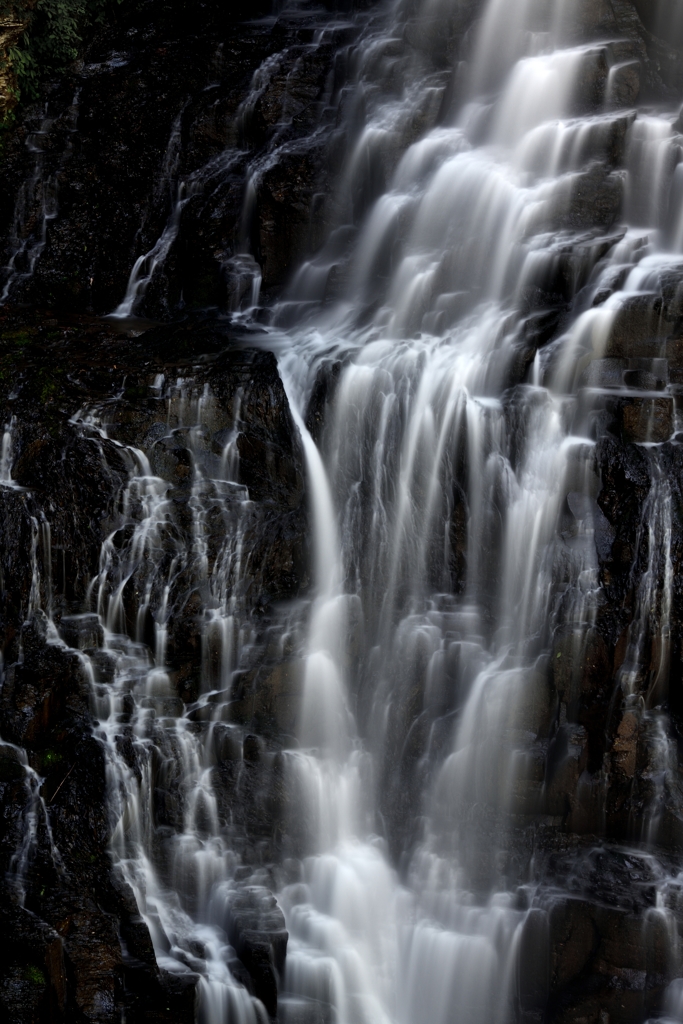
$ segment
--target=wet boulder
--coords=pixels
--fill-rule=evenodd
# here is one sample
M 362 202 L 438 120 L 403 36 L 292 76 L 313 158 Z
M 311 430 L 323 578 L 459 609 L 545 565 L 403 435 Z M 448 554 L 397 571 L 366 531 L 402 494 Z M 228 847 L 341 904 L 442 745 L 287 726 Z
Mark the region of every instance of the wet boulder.
M 624 298 L 613 319 L 604 351 L 596 354 L 613 358 L 659 358 L 665 354 L 665 343 L 663 335 L 666 331 L 663 321 L 664 304 L 661 296 L 652 294 L 639 294 Z
M 82 730 L 88 727 L 90 721 L 89 700 L 90 692 L 88 676 L 78 655 L 47 639 L 47 621 L 44 613 L 37 611 L 22 629 L 23 662 L 8 667 L 0 697 L 0 727 L 5 738 L 21 746 L 44 749 L 63 728 Z
M 255 671 L 244 673 L 235 679 L 233 686 L 234 699 L 231 705 L 231 714 L 234 721 L 242 723 L 263 735 L 273 737 L 280 741 L 294 738 L 301 699 L 303 671 L 304 667 L 302 661 L 290 658 L 274 665 L 265 664 Z
M 643 397 L 635 396 L 627 396 L 619 401 L 619 418 L 622 435 L 627 442 L 649 442 L 660 443 L 670 439 L 674 429 L 674 399 L 670 396 Z
M 648 391 L 662 391 L 666 386 L 665 379 L 656 375 L 651 369 L 633 367 L 624 373 L 624 382 L 628 388 L 633 388 Z M 656 363 L 661 363 L 665 360 L 657 360 Z
M 627 61 L 616 65 L 610 69 L 608 83 L 608 97 L 611 102 L 620 107 L 631 107 L 638 101 L 641 89 L 641 79 L 642 73 L 640 61 Z
M 70 647 L 82 650 L 99 648 L 103 645 L 104 632 L 98 616 L 93 613 L 86 613 L 76 615 L 62 616 L 59 626 L 59 633 L 66 644 Z
M 627 359 L 611 357 L 613 358 L 593 359 L 582 373 L 579 379 L 579 386 L 592 388 L 621 387 L 624 383 L 624 375 L 628 366 Z
M 274 896 L 268 889 L 258 886 L 249 886 L 232 894 L 228 903 L 226 929 L 229 939 L 242 963 L 249 973 L 252 982 L 254 994 L 263 1003 L 272 1018 L 277 1015 L 277 997 L 279 981 L 283 976 L 288 939 L 284 916 Z
M 625 177 L 622 171 L 609 171 L 601 163 L 596 163 L 586 171 L 575 176 L 572 182 L 564 211 L 560 211 L 561 226 L 575 230 L 598 227 L 606 231 L 613 225 L 620 213 L 623 201 Z
M 551 1020 L 566 1022 L 582 1019 L 600 1021 L 600 1011 L 609 1012 L 609 1019 L 625 1023 L 644 1018 L 659 1006 L 664 989 L 675 967 L 671 959 L 672 950 L 663 915 L 651 912 L 657 900 L 657 869 L 649 856 L 607 845 L 576 847 L 572 850 L 570 841 L 568 849 L 552 854 L 540 869 L 544 880 L 549 870 L 553 880 L 548 890 L 539 889 L 535 904 L 547 914 L 549 966 L 549 996 L 546 1012 Z M 557 885 L 565 891 L 560 896 Z

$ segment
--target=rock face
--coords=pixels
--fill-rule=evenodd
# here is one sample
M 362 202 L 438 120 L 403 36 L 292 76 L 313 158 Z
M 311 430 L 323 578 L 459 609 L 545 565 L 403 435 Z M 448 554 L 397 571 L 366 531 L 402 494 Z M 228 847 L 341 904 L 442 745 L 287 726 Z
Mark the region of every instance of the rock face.
M 249 5 L 250 21 L 235 29 L 239 8 L 213 1 L 196 10 L 192 5 L 149 1 L 125 6 L 115 37 L 94 48 L 80 68 L 49 91 L 47 118 L 42 106 L 26 110 L 4 157 L 0 233 L 4 239 L 12 299 L 74 310 L 111 311 L 122 301 L 134 260 L 152 250 L 167 227 L 173 236 L 163 272 L 155 276 L 135 311 L 162 316 L 182 305 L 239 308 L 245 267 L 242 257 L 250 243 L 266 290 L 280 289 L 303 256 L 317 246 L 326 230 L 323 218 L 312 231 L 310 214 L 316 197 L 329 190 L 335 155 L 329 148 L 334 126 L 333 105 L 345 79 L 343 46 L 357 36 L 360 26 L 343 14 L 314 46 L 315 34 L 335 16 L 310 5 L 269 17 L 270 4 Z M 46 222 L 42 196 L 48 191 L 57 217 Z M 38 249 L 41 257 L 33 275 L 28 273 L 31 254 Z M 246 190 L 254 190 L 246 221 L 243 212 Z M 31 143 L 40 135 L 40 155 Z M 247 266 L 249 294 L 254 274 Z M 17 193 L 14 183 L 29 180 Z M 179 221 L 171 227 L 174 207 Z
M 372 4 L 329 4 L 325 12 L 306 3 L 271 14 L 268 2 L 248 8 L 249 21 L 234 27 L 245 10 L 211 0 L 198 13 L 182 4 L 150 0 L 124 6 L 106 38 L 95 42 L 78 69 L 48 89 L 47 114 L 42 104 L 23 112 L 5 147 L 1 177 L 0 231 L 5 247 L 4 282 L 12 299 L 72 310 L 112 311 L 123 299 L 134 262 L 142 257 L 135 311 L 161 317 L 183 306 L 234 309 L 247 304 L 257 281 L 269 297 L 280 292 L 302 260 L 321 246 L 338 220 L 340 197 L 334 183 L 338 167 L 355 141 L 359 120 L 345 107 L 354 43 L 371 15 Z M 631 106 L 640 96 L 663 97 L 678 87 L 675 40 L 662 41 L 656 26 L 669 23 L 648 4 L 646 14 L 627 0 L 572 4 L 572 24 L 564 27 L 580 41 L 597 36 L 619 37 L 588 60 L 578 107 L 590 109 L 608 77 L 614 105 Z M 442 12 L 434 15 L 434 27 L 407 4 L 405 38 L 395 53 L 376 55 L 386 66 L 386 86 L 413 54 L 428 55 L 436 85 L 434 107 L 415 112 L 414 138 L 432 126 L 458 92 L 450 67 L 478 7 L 474 0 L 455 5 L 444 27 Z M 576 186 L 566 224 L 612 224 L 621 206 L 623 179 L 596 166 Z M 392 170 L 379 161 L 353 199 L 356 220 L 383 188 Z M 329 280 L 331 294 L 338 287 L 343 261 Z M 397 140 L 397 152 L 412 139 Z
M 3 406 L 11 430 L 12 482 L 1 493 L 3 685 L 0 694 L 0 781 L 3 842 L 3 978 L 0 996 L 7 1018 L 20 1024 L 49 1020 L 130 1021 L 195 1021 L 194 975 L 179 979 L 157 968 L 150 937 L 128 886 L 111 875 L 104 749 L 94 733 L 92 682 L 82 652 L 106 675 L 108 663 L 98 616 L 81 612 L 106 536 L 121 527 L 121 498 L 130 470 L 128 445 L 135 444 L 169 483 L 178 529 L 184 529 L 191 461 L 182 435 L 168 426 L 168 389 L 158 375 L 212 397 L 213 403 L 198 423 L 221 454 L 239 412 L 235 433 L 242 483 L 251 497 L 247 531 L 252 563 L 244 578 L 244 600 L 258 622 L 267 619 L 268 602 L 292 596 L 307 586 L 307 524 L 301 447 L 272 355 L 249 347 L 210 322 L 181 324 L 146 335 L 145 345 L 107 332 L 97 322 L 75 321 L 59 329 L 29 322 L 16 330 L 5 321 L 1 346 Z M 171 596 L 167 661 L 178 693 L 187 701 L 196 699 L 202 640 L 189 565 Z M 254 990 L 272 1010 L 276 983 L 251 925 L 244 924 L 238 953 L 254 978 Z M 72 414 L 105 406 L 109 439 L 91 431 Z M 123 623 L 135 631 L 137 597 L 134 586 L 124 598 Z M 208 546 L 220 544 L 221 517 L 206 524 Z M 287 932 L 274 939 L 275 969 L 281 970 Z M 36 823 L 33 840 L 25 833 L 28 817 Z M 50 608 L 59 636 L 39 606 Z M 113 389 L 109 370 L 115 364 L 120 375 Z
M 254 993 L 261 1001 L 271 1016 L 277 1016 L 278 979 L 283 976 L 288 938 L 284 916 L 277 904 L 274 896 L 267 889 L 251 886 L 240 890 L 229 900 L 225 930 L 239 958 L 248 971 Z

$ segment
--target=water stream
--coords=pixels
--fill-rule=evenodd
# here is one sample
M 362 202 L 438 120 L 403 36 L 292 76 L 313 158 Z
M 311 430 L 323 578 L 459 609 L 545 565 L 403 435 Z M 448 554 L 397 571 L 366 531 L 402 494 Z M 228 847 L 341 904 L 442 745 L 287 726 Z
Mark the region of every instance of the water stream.
M 73 136 L 76 130 L 79 105 L 79 91 L 77 90 L 71 103 L 61 115 L 61 149 L 56 153 L 50 152 L 51 141 L 50 132 L 56 119 L 46 102 L 44 114 L 36 128 L 27 134 L 26 145 L 33 158 L 33 174 L 18 188 L 10 236 L 11 256 L 0 272 L 3 283 L 0 305 L 17 295 L 22 283 L 31 280 L 37 261 L 46 245 L 48 224 L 58 217 L 60 176 L 73 151 Z
M 119 595 L 133 572 L 162 587 L 155 562 L 168 521 L 164 485 L 137 454 L 128 494 L 141 508 L 125 553 L 103 552 L 97 604 L 116 666 L 113 683 L 93 682 L 110 757 L 115 856 L 150 926 L 160 964 L 200 972 L 203 1021 L 257 1021 L 265 1012 L 231 976 L 226 917 L 239 882 L 276 889 L 289 934 L 285 974 L 280 980 L 280 1013 L 283 1020 L 333 1020 L 340 1024 L 491 1024 L 509 1020 L 522 1000 L 517 959 L 535 888 L 510 866 L 508 831 L 544 809 L 546 782 L 537 767 L 545 706 L 541 668 L 558 630 L 568 631 L 578 662 L 595 615 L 599 591 L 594 539 L 598 489 L 593 446 L 613 374 L 627 394 L 629 374 L 658 374 L 645 352 L 609 356 L 614 324 L 628 296 L 656 292 L 655 278 L 679 246 L 681 229 L 663 210 L 679 143 L 666 116 L 634 117 L 610 103 L 610 79 L 595 72 L 603 49 L 571 43 L 569 3 L 555 5 L 557 17 L 543 20 L 528 3 L 489 0 L 462 76 L 462 101 L 441 125 L 393 157 L 405 123 L 425 100 L 419 61 L 403 68 L 405 101 L 370 88 L 379 53 L 389 53 L 401 23 L 400 6 L 360 47 L 357 89 L 369 95 L 367 120 L 341 175 L 342 188 L 358 193 L 371 162 L 394 165 L 385 191 L 368 208 L 351 256 L 348 288 L 339 302 L 311 314 L 327 283 L 326 251 L 302 268 L 275 319 L 271 335 L 306 454 L 314 529 L 315 597 L 299 624 L 301 695 L 296 741 L 284 754 L 284 772 L 299 795 L 296 805 L 304 835 L 298 857 L 282 866 L 245 870 L 232 846 L 210 782 L 217 734 L 245 631 L 228 579 L 219 573 L 203 578 L 211 626 L 221 643 L 221 684 L 205 682 L 203 730 L 192 728 L 187 712 L 175 715 L 163 658 L 163 615 L 157 615 L 156 658 L 120 637 Z M 644 668 L 644 637 L 659 632 L 664 666 L 671 589 L 667 484 L 654 484 L 643 542 L 650 554 L 622 673 L 622 689 L 635 694 Z M 220 563 L 239 577 L 239 504 L 249 500 L 222 466 L 209 466 L 197 442 L 208 413 L 196 395 L 183 422 L 194 453 L 192 499 L 194 533 L 172 558 L 169 574 L 185 562 L 202 575 L 202 522 L 207 494 L 230 503 L 231 528 Z M 522 314 L 538 290 L 552 290 L 565 252 L 579 252 L 570 286 L 574 311 L 550 347 L 534 345 Z M 608 236 L 580 213 L 578 196 L 592 183 L 599 200 L 620 202 L 624 189 L 631 227 Z M 342 366 L 318 446 L 303 420 L 314 377 L 335 362 Z M 182 203 L 180 193 L 168 226 L 152 253 L 137 263 L 120 313 L 129 313 L 175 233 Z M 147 766 L 137 779 L 116 749 L 123 698 L 133 692 L 135 743 L 147 751 Z M 175 831 L 159 849 L 152 804 L 160 776 L 177 801 Z M 617 134 L 626 134 L 629 175 L 603 168 L 606 152 Z M 574 525 L 568 538 L 557 529 L 568 505 Z M 637 401 L 658 389 L 646 380 Z M 645 830 L 657 831 L 656 810 Z
M 645 565 L 618 679 L 627 714 L 650 716 L 654 800 L 639 835 L 644 849 L 656 846 L 667 777 L 676 765 L 668 722 L 657 696 L 666 690 L 672 592 L 671 493 L 656 445 L 678 429 L 655 300 L 683 260 L 682 139 L 672 128 L 675 111 L 638 113 L 616 101 L 616 72 L 630 59 L 625 42 L 576 43 L 573 0 L 552 5 L 552 16 L 525 0 L 489 0 L 473 30 L 450 111 L 412 143 L 409 128 L 417 112 L 443 103 L 444 87 L 416 58 L 397 57 L 406 16 L 399 2 L 359 40 L 354 88 L 364 98 L 365 119 L 338 177 L 340 194 L 366 197 L 355 212 L 340 201 L 340 222 L 321 252 L 302 266 L 272 317 L 264 343 L 274 352 L 305 452 L 313 531 L 313 588 L 310 600 L 278 610 L 270 635 L 299 683 L 296 731 L 282 751 L 266 750 L 230 721 L 235 682 L 257 640 L 243 592 L 250 497 L 238 470 L 239 406 L 226 427 L 212 394 L 188 380 L 158 381 L 169 436 L 180 436 L 192 456 L 183 532 L 169 489 L 142 451 L 120 445 L 130 476 L 120 504 L 127 531 L 105 541 L 85 615 L 97 615 L 106 639 L 98 656 L 82 655 L 91 679 L 98 734 L 107 749 L 113 865 L 132 888 L 164 969 L 198 976 L 202 1024 L 266 1023 L 269 1009 L 244 986 L 233 937 L 241 913 L 257 933 L 290 935 L 276 995 L 280 1020 L 294 1024 L 506 1024 L 520 1012 L 541 1013 L 546 969 L 538 957 L 538 984 L 520 981 L 525 937 L 549 901 L 514 843 L 533 820 L 557 820 L 546 762 L 552 735 L 582 742 L 571 730 L 571 666 L 582 661 L 601 599 L 596 549 L 605 521 L 596 501 L 600 485 L 595 452 L 616 395 L 626 402 L 632 436 L 648 455 L 652 481 L 634 558 Z M 215 776 L 220 762 L 234 761 L 238 787 L 258 759 L 277 766 L 290 797 L 281 860 L 250 858 L 221 802 Z M 199 698 L 185 705 L 174 692 L 165 660 L 168 590 L 181 575 L 201 595 L 202 671 Z M 178 174 L 180 119 L 174 125 L 164 165 L 172 211 L 159 241 L 136 262 L 116 317 L 134 314 L 176 239 L 186 196 L 231 167 L 232 152 L 181 182 Z M 322 433 L 314 438 L 304 424 L 314 383 L 326 375 L 332 382 Z M 619 341 L 624 312 L 638 303 L 652 320 L 649 345 Z M 567 693 L 555 706 L 547 682 L 549 656 L 569 662 Z M 95 444 L 107 434 L 106 410 L 92 407 L 74 418 Z M 576 787 L 575 819 L 601 799 L 583 778 Z M 9 426 L 1 443 L 0 486 L 11 486 Z M 139 596 L 135 628 L 126 625 L 124 593 L 130 584 Z M 666 1006 L 673 1019 L 683 1020 L 681 983 L 673 983 Z M 218 553 L 208 551 L 208 512 L 223 523 Z M 427 26 L 449 6 L 425 0 L 418 15 Z M 357 213 L 352 246 L 340 255 L 340 232 Z M 401 91 L 384 88 L 392 61 L 400 61 Z M 330 273 L 343 265 L 345 286 L 330 300 Z M 563 315 L 549 315 L 547 296 L 564 295 Z M 219 456 L 206 439 L 220 428 L 226 441 Z M 595 210 L 624 209 L 621 228 Z M 371 185 L 381 164 L 386 184 L 373 196 Z M 624 172 L 610 156 L 616 145 L 626 152 Z M 247 305 L 259 302 L 257 276 Z M 7 294 L 19 263 L 8 266 Z M 266 68 L 252 87 L 265 88 Z

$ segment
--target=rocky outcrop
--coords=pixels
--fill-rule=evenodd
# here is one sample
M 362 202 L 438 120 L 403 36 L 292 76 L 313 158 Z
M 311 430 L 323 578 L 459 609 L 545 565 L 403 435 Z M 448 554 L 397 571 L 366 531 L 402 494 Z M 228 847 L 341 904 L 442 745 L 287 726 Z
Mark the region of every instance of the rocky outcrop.
M 173 998 L 177 1020 L 194 1021 L 194 991 L 158 971 L 147 929 L 139 919 L 132 895 L 112 879 L 109 854 L 110 824 L 107 810 L 104 753 L 93 732 L 90 682 L 78 654 L 49 637 L 45 614 L 37 611 L 26 621 L 21 634 L 22 661 L 5 667 L 0 703 L 2 738 L 24 747 L 30 766 L 2 774 L 1 793 L 3 852 L 2 870 L 3 966 L 0 1001 L 7 1018 L 22 1024 L 46 1020 L 111 1021 L 124 1005 L 134 1020 L 146 1020 L 148 1013 L 163 1014 L 167 1002 Z M 14 749 L 5 745 L 3 765 L 16 765 Z
M 288 940 L 284 917 L 271 892 L 263 887 L 249 886 L 229 896 L 226 912 L 225 930 L 235 951 L 248 973 L 252 989 L 272 1017 L 277 1016 L 277 997 L 279 980 L 283 974 Z
M 169 225 L 175 203 L 183 204 L 162 273 L 156 274 L 138 311 L 163 316 L 182 305 L 231 307 L 240 302 L 241 256 L 250 246 L 266 290 L 279 289 L 289 279 L 302 255 L 319 245 L 326 227 L 319 218 L 310 219 L 316 196 L 329 189 L 329 141 L 335 125 L 333 105 L 346 73 L 340 45 L 358 35 L 358 26 L 346 10 L 335 27 L 323 32 L 331 14 L 311 5 L 269 18 L 270 4 L 248 8 L 249 22 L 234 28 L 241 11 L 213 1 L 189 12 L 184 5 L 150 1 L 125 7 L 114 36 L 95 44 L 75 71 L 48 88 L 48 119 L 42 106 L 25 110 L 6 147 L 2 171 L 7 183 L 0 206 L 0 232 L 5 238 L 5 262 L 15 259 L 5 276 L 12 279 L 12 298 L 71 309 L 110 312 L 123 298 L 135 259 L 151 251 Z M 18 199 L 12 183 L 30 178 L 35 157 L 26 146 L 36 131 L 41 132 L 41 187 Z M 54 196 L 59 216 L 43 224 L 42 195 L 47 187 Z M 26 277 L 28 252 L 40 248 L 35 274 Z M 65 140 L 70 142 L 68 169 L 63 158 Z M 71 109 L 74 102 L 78 111 L 74 136 Z
M 301 447 L 272 354 L 250 347 L 211 321 L 187 322 L 146 334 L 144 343 L 111 333 L 98 322 L 73 320 L 60 325 L 28 319 L 20 328 L 6 319 L 0 339 L 2 406 L 11 434 L 11 480 L 0 488 L 0 513 L 3 525 L 1 614 L 3 679 L 0 694 L 0 823 L 2 834 L 3 965 L 0 1001 L 7 1018 L 20 1024 L 68 1021 L 156 1020 L 195 1021 L 195 974 L 177 978 L 157 969 L 148 929 L 140 918 L 130 889 L 111 873 L 104 748 L 94 729 L 92 679 L 82 651 L 103 680 L 110 669 L 97 616 L 83 612 L 89 585 L 98 572 L 103 541 L 131 528 L 121 507 L 135 445 L 167 481 L 177 530 L 188 531 L 187 512 L 196 455 L 188 449 L 188 425 L 204 432 L 206 455 L 219 461 L 233 433 L 239 455 L 239 485 L 249 497 L 245 535 L 251 561 L 243 576 L 245 614 L 252 614 L 257 632 L 272 601 L 295 595 L 307 586 L 307 520 Z M 167 664 L 180 700 L 195 701 L 202 662 L 201 604 L 197 603 L 192 562 L 187 562 L 170 594 Z M 272 1011 L 284 954 L 281 938 L 273 938 L 273 961 L 242 910 L 236 947 L 256 991 Z M 124 596 L 123 626 L 137 636 L 139 590 L 132 585 Z M 206 526 L 206 540 L 215 560 L 225 535 L 222 510 Z M 183 400 L 191 407 L 192 395 L 205 396 L 205 412 L 183 413 Z M 106 421 L 108 437 L 88 424 Z
M 135 260 L 148 254 L 139 271 L 146 282 L 137 295 L 135 312 L 165 317 L 178 308 L 216 306 L 229 311 L 248 304 L 257 281 L 268 298 L 279 294 L 303 259 L 319 250 L 344 218 L 358 222 L 371 201 L 382 191 L 404 147 L 449 114 L 459 88 L 452 62 L 467 49 L 467 31 L 479 11 L 476 2 L 456 4 L 445 23 L 442 10 L 433 12 L 434 25 L 406 4 L 404 36 L 374 58 L 373 75 L 390 91 L 416 61 L 426 62 L 434 78 L 435 106 L 417 110 L 411 124 L 384 154 L 368 154 L 367 174 L 356 182 L 350 219 L 334 183 L 339 169 L 355 144 L 360 120 L 347 105 L 346 90 L 353 68 L 354 43 L 371 14 L 360 4 L 322 11 L 307 3 L 268 17 L 269 4 L 248 13 L 267 17 L 234 26 L 241 13 L 214 2 L 203 5 L 200 17 L 190 16 L 183 5 L 151 0 L 125 8 L 106 39 L 93 42 L 80 66 L 47 89 L 47 108 L 25 108 L 5 147 L 0 223 L 11 300 L 107 313 L 122 301 Z M 592 108 L 608 82 L 613 105 L 630 106 L 641 96 L 666 96 L 676 49 L 665 62 L 662 42 L 642 21 L 630 0 L 571 4 L 573 23 L 563 28 L 580 39 L 615 38 L 590 54 L 577 102 L 581 110 Z M 611 224 L 620 211 L 623 183 L 620 175 L 595 167 L 575 182 L 566 217 L 567 226 Z M 346 271 L 338 253 L 326 287 L 334 295 Z M 42 198 L 47 190 L 54 209 L 45 220 Z M 17 184 L 33 179 L 29 195 L 17 190 Z M 40 135 L 39 162 L 32 140 Z

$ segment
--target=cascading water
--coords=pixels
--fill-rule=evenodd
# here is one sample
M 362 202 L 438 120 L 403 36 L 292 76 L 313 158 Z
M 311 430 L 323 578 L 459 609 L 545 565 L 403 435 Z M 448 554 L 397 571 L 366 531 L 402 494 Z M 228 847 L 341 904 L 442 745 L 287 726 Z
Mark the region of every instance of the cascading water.
M 465 78 L 467 99 L 450 127 L 440 127 L 408 149 L 360 231 L 346 300 L 281 341 L 281 364 L 305 395 L 316 372 L 336 359 L 342 366 L 320 445 L 327 474 L 321 476 L 317 452 L 308 464 L 316 517 L 324 519 L 328 550 L 319 560 L 319 602 L 331 605 L 333 535 L 326 492 L 332 488 L 344 567 L 323 655 L 317 606 L 310 625 L 298 762 L 316 782 L 307 787 L 314 822 L 316 804 L 337 809 L 344 824 L 315 837 L 301 882 L 281 893 L 291 931 L 287 987 L 301 996 L 334 1002 L 338 1020 L 488 1021 L 509 1019 L 515 1008 L 540 1011 L 544 986 L 542 958 L 525 969 L 538 975 L 536 995 L 524 991 L 517 961 L 526 928 L 533 934 L 533 885 L 515 892 L 509 829 L 548 805 L 548 777 L 538 776 L 538 740 L 544 732 L 543 666 L 555 634 L 568 633 L 575 666 L 582 662 L 600 597 L 595 549 L 597 480 L 593 445 L 613 385 L 635 386 L 633 440 L 666 440 L 674 429 L 671 398 L 664 399 L 662 425 L 651 393 L 659 393 L 657 349 L 619 351 L 614 324 L 634 293 L 657 294 L 657 275 L 670 257 L 653 255 L 667 235 L 606 239 L 582 221 L 579 198 L 615 133 L 628 129 L 629 165 L 627 211 L 633 222 L 659 229 L 675 163 L 670 121 L 607 112 L 620 66 L 613 56 L 615 75 L 595 76 L 599 48 L 562 48 L 574 5 L 557 5 L 555 21 L 537 31 L 530 5 L 491 3 L 484 13 Z M 653 453 L 653 482 L 638 547 L 648 558 L 620 680 L 627 703 L 640 701 L 649 658 L 641 645 L 661 638 L 645 701 L 655 707 L 664 693 L 671 586 L 670 497 Z M 571 293 L 580 316 L 570 329 L 532 360 L 536 346 L 524 338 L 523 307 L 556 274 L 562 250 L 584 243 Z M 325 252 L 300 272 L 281 315 L 287 324 L 304 315 L 311 299 L 324 298 Z M 358 145 L 390 152 L 399 129 L 394 101 L 377 105 Z M 345 799 L 361 763 L 367 776 L 354 805 L 363 813 L 350 836 Z M 660 779 L 672 766 L 662 714 L 649 712 L 655 721 Z M 348 629 L 341 659 L 339 607 L 353 607 L 365 630 L 361 640 Z M 392 837 L 406 884 L 400 886 L 373 831 Z M 617 171 L 598 184 L 603 202 L 620 193 L 624 180 Z M 328 721 L 338 749 L 333 773 L 322 723 Z M 654 809 L 644 841 L 652 841 L 658 813 Z M 361 728 L 348 722 L 349 696 Z M 567 512 L 571 535 L 557 535 Z M 652 199 L 643 209 L 643 180 Z
M 174 121 L 162 164 L 161 181 L 171 206 L 171 213 L 162 233 L 149 251 L 137 259 L 131 272 L 124 298 L 112 315 L 117 318 L 130 317 L 144 295 L 158 265 L 164 261 L 177 235 L 185 198 L 186 182 L 176 181 L 181 148 L 182 111 Z
M 80 654 L 106 759 L 113 870 L 132 890 L 163 970 L 197 983 L 201 1024 L 257 1024 L 275 1016 L 288 1024 L 490 1024 L 543 1019 L 551 987 L 550 928 L 602 856 L 612 772 L 633 781 L 637 762 L 646 795 L 623 829 L 634 847 L 618 852 L 632 873 L 645 862 L 657 886 L 642 935 L 667 933 L 671 978 L 681 972 L 676 916 L 682 879 L 653 859 L 668 829 L 667 796 L 678 786 L 676 738 L 667 709 L 674 593 L 672 534 L 676 495 L 662 443 L 678 436 L 678 384 L 664 308 L 675 306 L 682 260 L 681 139 L 670 111 L 635 112 L 638 46 L 596 23 L 584 32 L 580 1 L 488 0 L 464 39 L 455 74 L 434 71 L 424 55 L 467 4 L 426 0 L 415 7 L 400 2 L 369 22 L 353 52 L 354 83 L 338 99 L 350 142 L 332 203 L 337 215 L 324 246 L 300 266 L 266 328 L 248 339 L 274 353 L 306 460 L 313 575 L 310 599 L 279 604 L 259 622 L 249 588 L 257 511 L 239 459 L 247 374 L 227 407 L 193 365 L 182 378 L 149 381 L 154 408 L 142 452 L 109 417 L 111 402 L 85 407 L 70 421 L 106 460 L 112 445 L 128 476 L 82 612 L 58 628 L 102 631 L 103 645 Z M 638 475 L 621 472 L 643 496 L 639 530 L 631 549 L 618 537 L 633 587 L 620 608 L 606 747 L 596 755 L 578 715 L 586 667 L 600 658 L 599 624 L 615 564 L 601 444 L 615 425 L 638 450 Z M 181 236 L 185 205 L 231 173 L 246 156 L 236 143 L 194 173 L 181 173 L 183 108 L 173 125 L 160 176 L 171 213 L 159 240 L 134 265 L 117 318 L 144 312 L 146 295 Z M 232 324 L 248 325 L 259 299 L 260 270 L 248 250 L 250 220 L 262 178 L 287 146 L 276 130 L 271 149 L 248 162 L 240 254 L 230 259 Z M 244 680 L 265 666 L 276 700 L 296 711 L 259 737 L 243 728 Z M 199 687 L 180 691 L 170 666 L 169 639 L 179 601 L 198 630 Z M 26 765 L 27 825 L 13 864 L 18 892 L 39 821 L 50 822 L 36 773 Z M 618 984 L 636 996 L 617 1020 L 644 1019 L 647 982 L 626 966 Z M 238 116 L 246 121 L 283 60 L 278 54 L 258 69 Z M 46 524 L 33 519 L 34 573 L 28 612 L 40 613 L 36 548 L 50 546 Z M 12 424 L 7 424 L 0 454 L 0 487 L 12 489 Z M 680 978 L 669 987 L 663 1011 L 683 1021 Z M 238 804 L 270 827 L 247 835 Z M 263 770 L 273 785 L 266 795 L 255 780 Z M 48 643 L 64 643 L 47 621 Z
M 583 658 L 597 603 L 595 430 L 613 384 L 657 372 L 647 353 L 611 353 L 615 321 L 629 296 L 648 292 L 665 259 L 636 231 L 605 234 L 580 207 L 582 190 L 591 188 L 607 206 L 621 203 L 624 175 L 596 170 L 617 138 L 629 132 L 628 206 L 634 222 L 659 227 L 674 145 L 667 122 L 609 109 L 614 76 L 601 73 L 604 47 L 568 45 L 573 4 L 557 5 L 556 18 L 542 22 L 528 4 L 491 1 L 476 34 L 470 65 L 459 74 L 464 100 L 452 118 L 392 158 L 406 121 L 423 101 L 419 64 L 406 69 L 405 103 L 376 94 L 342 183 L 357 192 L 368 161 L 396 163 L 389 186 L 370 208 L 354 248 L 347 294 L 306 326 L 271 335 L 306 451 L 314 528 L 315 589 L 300 663 L 301 699 L 295 747 L 285 752 L 285 772 L 299 796 L 295 815 L 304 823 L 303 860 L 274 875 L 290 935 L 279 1006 L 283 1019 L 378 1022 L 492 1022 L 538 1006 L 520 987 L 520 948 L 533 913 L 534 885 L 511 857 L 510 829 L 544 811 L 550 784 L 537 770 L 549 714 L 543 666 L 559 632 L 576 665 Z M 210 774 L 215 725 L 202 737 L 173 706 L 163 655 L 163 613 L 156 613 L 156 665 L 120 639 L 123 587 L 147 557 L 147 589 L 164 585 L 153 564 L 167 520 L 165 487 L 136 454 L 128 501 L 142 507 L 124 558 L 103 552 L 98 603 L 117 665 L 113 684 L 94 684 L 110 753 L 115 859 L 132 885 L 164 966 L 200 970 L 203 1020 L 256 1020 L 263 1011 L 231 977 L 220 906 L 229 908 L 238 862 L 220 820 Z M 621 674 L 625 694 L 636 693 L 654 616 L 665 662 L 670 570 L 660 573 L 668 500 L 664 480 L 652 489 L 642 541 L 649 560 Z M 546 288 L 572 247 L 581 249 L 569 286 L 578 314 L 553 344 L 542 350 L 521 313 Z M 219 638 L 221 683 L 199 699 L 209 722 L 219 722 L 239 657 L 239 609 L 215 597 L 206 636 Z M 173 575 L 187 558 L 205 575 L 201 523 L 207 489 L 237 488 L 223 471 L 207 473 L 193 444 L 193 538 L 164 571 Z M 277 320 L 297 322 L 323 294 L 329 270 L 323 254 L 301 269 Z M 335 362 L 341 364 L 319 449 L 302 422 L 314 378 Z M 159 853 L 153 826 L 154 773 L 183 806 L 169 852 Z M 136 744 L 148 751 L 139 780 L 116 751 L 122 699 L 132 684 Z M 120 313 L 129 313 L 176 234 L 181 198 L 157 247 L 134 270 Z M 370 88 L 376 51 L 389 50 L 401 23 L 360 43 L 358 90 Z M 224 560 L 239 578 L 239 512 L 231 522 L 233 554 Z M 201 409 L 181 427 L 201 431 Z M 633 401 L 639 410 L 650 394 L 645 383 Z M 643 209 L 641 179 L 655 186 Z
M 4 304 L 10 297 L 14 298 L 21 283 L 31 279 L 36 263 L 45 247 L 49 222 L 57 218 L 59 211 L 59 177 L 71 154 L 78 115 L 79 94 L 77 90 L 70 105 L 61 115 L 61 127 L 65 134 L 62 151 L 57 154 L 56 163 L 46 151 L 50 131 L 56 119 L 47 109 L 37 128 L 28 134 L 26 144 L 34 159 L 33 175 L 23 183 L 17 194 L 11 233 L 11 257 L 3 269 L 3 289 L 0 295 L 0 304 Z

